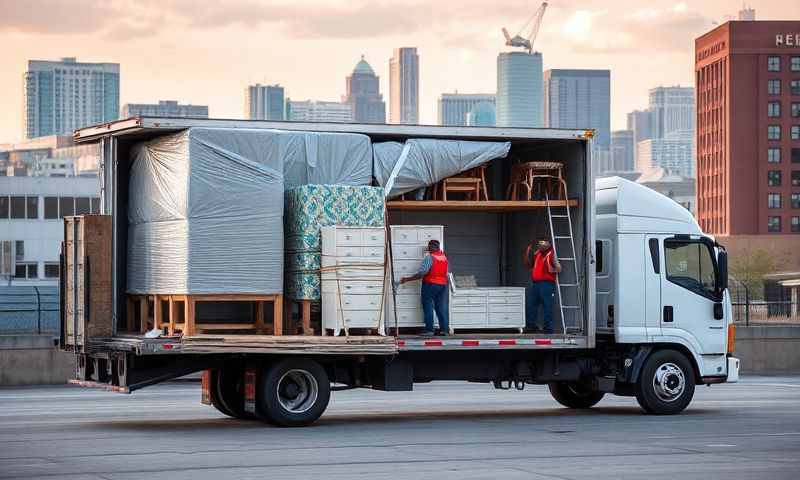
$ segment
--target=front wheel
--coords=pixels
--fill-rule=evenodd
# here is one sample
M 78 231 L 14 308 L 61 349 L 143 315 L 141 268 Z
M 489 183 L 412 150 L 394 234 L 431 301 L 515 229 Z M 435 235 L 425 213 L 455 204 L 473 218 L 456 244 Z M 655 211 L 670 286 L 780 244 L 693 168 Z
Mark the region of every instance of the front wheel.
M 594 391 L 591 386 L 584 383 L 572 382 L 551 382 L 548 384 L 551 395 L 557 402 L 566 407 L 576 409 L 585 409 L 590 408 L 598 403 L 604 396 L 604 392 Z
M 316 421 L 326 409 L 330 398 L 330 383 L 328 375 L 322 366 L 314 360 L 289 358 L 270 365 L 263 370 L 259 376 L 258 391 L 256 400 L 260 418 L 279 426 L 289 427 L 306 426 Z
M 682 353 L 672 350 L 662 350 L 654 353 L 646 360 L 636 384 L 636 398 L 641 407 L 649 413 L 661 415 L 681 413 L 691 402 L 695 389 L 695 380 L 694 371 L 690 362 Z

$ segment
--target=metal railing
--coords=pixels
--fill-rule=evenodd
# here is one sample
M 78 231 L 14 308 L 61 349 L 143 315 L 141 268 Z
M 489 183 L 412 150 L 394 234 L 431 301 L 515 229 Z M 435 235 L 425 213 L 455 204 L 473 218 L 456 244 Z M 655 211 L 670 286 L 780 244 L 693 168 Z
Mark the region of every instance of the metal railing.
M 0 334 L 18 334 L 22 333 L 51 334 L 58 337 L 59 331 L 59 314 L 60 304 L 58 287 L 52 286 L 2 286 L 0 290 Z
M 734 322 L 746 325 L 781 325 L 800 324 L 800 305 L 797 301 L 792 299 L 788 289 L 772 288 L 766 288 L 756 296 L 745 285 L 741 284 L 730 288 Z

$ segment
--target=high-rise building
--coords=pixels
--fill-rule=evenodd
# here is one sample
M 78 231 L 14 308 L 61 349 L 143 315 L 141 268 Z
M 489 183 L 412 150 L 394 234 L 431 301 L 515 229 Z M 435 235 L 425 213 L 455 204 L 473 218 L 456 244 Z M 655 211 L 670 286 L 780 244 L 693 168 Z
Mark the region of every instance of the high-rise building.
M 637 162 L 637 148 L 638 143 L 644 140 L 652 138 L 652 116 L 650 110 L 635 110 L 627 114 L 627 130 L 632 131 L 633 133 L 634 166 Z
M 597 148 L 608 149 L 610 145 L 610 70 L 558 69 L 552 69 L 544 72 L 545 126 L 549 128 L 590 128 L 595 130 L 593 145 Z
M 676 135 L 683 135 L 687 132 L 694 132 L 695 120 L 695 112 L 694 87 L 657 87 L 649 90 L 649 109 L 651 116 L 652 138 L 669 138 Z
M 444 126 L 464 126 L 468 125 L 468 116 L 473 109 L 481 104 L 490 106 L 494 111 L 495 101 L 495 95 L 491 94 L 460 94 L 456 92 L 451 94 L 445 93 L 441 94 L 437 102 L 438 108 L 438 124 Z M 484 116 L 482 121 L 486 121 Z M 487 126 L 495 126 L 493 124 Z
M 468 126 L 491 127 L 496 126 L 496 111 L 494 102 L 483 101 L 474 105 L 471 110 L 467 114 L 466 119 L 466 123 Z
M 544 72 L 544 92 L 545 126 L 549 128 L 590 128 L 595 130 L 593 149 L 595 171 L 599 174 L 615 170 L 610 152 L 610 70 L 551 69 Z
M 346 103 L 323 101 L 310 100 L 302 101 L 294 101 L 287 99 L 287 118 L 291 121 L 326 122 L 349 123 L 354 122 L 352 106 Z
M 539 128 L 544 126 L 543 87 L 543 72 L 542 55 L 538 52 L 529 53 L 525 52 L 503 52 L 498 55 L 497 62 L 497 90 L 496 113 L 498 126 Z
M 645 140 L 637 144 L 637 157 L 636 170 L 647 174 L 650 170 L 661 168 L 669 172 L 685 177 L 694 177 L 693 147 L 691 139 L 679 138 L 659 138 Z
M 385 103 L 379 90 L 379 78 L 362 54 L 361 59 L 356 65 L 352 73 L 346 79 L 346 94 L 343 102 L 351 105 L 354 121 L 358 123 L 386 123 Z
M 749 7 L 745 6 L 743 9 L 738 11 L 738 20 L 743 21 L 756 21 L 756 14 L 755 10 Z
M 202 105 L 180 104 L 174 100 L 159 100 L 157 104 L 133 104 L 131 103 L 123 105 L 121 118 L 126 118 L 140 116 L 175 117 L 186 118 L 209 118 L 208 106 Z
M 253 120 L 274 120 L 278 121 L 286 119 L 284 99 L 284 87 L 277 85 L 263 85 L 257 84 L 245 87 L 244 112 L 246 118 Z
M 718 235 L 800 234 L 800 21 L 729 21 L 695 39 L 695 79 L 697 91 L 697 217 L 703 230 Z
M 24 96 L 23 121 L 25 138 L 31 138 L 50 135 L 70 135 L 75 130 L 89 125 L 117 120 L 119 116 L 120 68 L 118 63 L 91 63 L 77 62 L 74 57 L 66 57 L 58 61 L 30 60 L 24 76 Z
M 390 80 L 390 115 L 389 122 L 395 124 L 419 124 L 419 58 L 416 47 L 406 47 L 394 49 L 394 55 L 390 60 L 389 76 Z
M 631 130 L 619 130 L 611 132 L 610 141 L 612 164 L 613 171 L 618 172 L 626 172 L 635 170 L 635 153 L 634 132 Z

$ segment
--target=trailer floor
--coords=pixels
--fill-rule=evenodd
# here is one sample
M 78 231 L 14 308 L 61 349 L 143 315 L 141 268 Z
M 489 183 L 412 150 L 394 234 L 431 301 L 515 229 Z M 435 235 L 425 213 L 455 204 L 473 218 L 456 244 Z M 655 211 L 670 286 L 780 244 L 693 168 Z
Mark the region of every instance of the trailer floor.
M 683 480 L 723 478 L 727 480 L 797 478 L 800 463 L 800 377 L 745 377 L 742 383 L 699 388 L 692 405 L 681 416 L 644 416 L 632 398 L 608 397 L 588 412 L 563 409 L 551 399 L 545 387 L 529 387 L 522 391 L 497 391 L 486 385 L 448 382 L 418 385 L 413 392 L 381 392 L 365 390 L 334 392 L 328 411 L 315 426 L 302 429 L 283 429 L 224 417 L 211 407 L 199 404 L 199 384 L 168 383 L 125 395 L 62 386 L 0 389 L 0 478 L 28 479 L 53 478 L 76 480 L 173 480 L 303 478 L 386 480 L 400 478 L 447 480 L 474 479 L 563 479 L 576 480 L 613 479 Z

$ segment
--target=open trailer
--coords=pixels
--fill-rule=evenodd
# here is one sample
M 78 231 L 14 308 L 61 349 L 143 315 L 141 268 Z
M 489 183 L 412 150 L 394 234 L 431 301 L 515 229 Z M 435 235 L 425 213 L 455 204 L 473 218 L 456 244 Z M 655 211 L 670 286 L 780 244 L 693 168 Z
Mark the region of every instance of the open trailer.
M 591 131 L 543 129 L 339 124 L 228 120 L 206 120 L 139 117 L 78 130 L 75 141 L 101 143 L 101 212 L 111 217 L 109 311 L 89 314 L 96 299 L 82 297 L 65 279 L 71 271 L 62 260 L 62 347 L 77 354 L 79 368 L 74 383 L 126 392 L 202 370 L 204 400 L 226 414 L 239 418 L 256 418 L 287 427 L 311 424 L 324 412 L 332 390 L 361 387 L 394 391 L 412 390 L 413 384 L 443 379 L 490 383 L 499 388 L 523 389 L 526 384 L 547 384 L 556 401 L 570 408 L 590 408 L 607 393 L 636 397 L 643 408 L 652 413 L 679 413 L 690 403 L 695 385 L 737 381 L 739 361 L 732 357 L 733 331 L 727 287 L 727 262 L 725 249 L 700 231 L 691 214 L 668 198 L 620 178 L 599 180 L 596 195 L 591 165 Z M 530 273 L 521 260 L 523 250 L 534 237 L 552 232 L 557 248 L 573 253 L 563 261 L 575 265 L 565 269 L 554 312 L 556 332 L 551 335 L 465 329 L 451 336 L 428 338 L 394 327 L 398 310 L 388 307 L 385 333 L 334 335 L 273 335 L 209 334 L 147 338 L 135 323 L 127 290 L 128 210 L 132 149 L 139 143 L 194 128 L 356 133 L 368 136 L 372 143 L 426 139 L 510 142 L 508 156 L 488 162 L 484 179 L 495 200 L 435 202 L 392 197 L 386 199 L 386 239 L 391 238 L 392 225 L 440 225 L 452 271 L 471 273 L 480 285 L 499 287 L 526 287 Z M 560 162 L 567 193 L 563 206 L 568 215 L 554 215 L 551 201 L 509 199 L 502 195 L 509 182 L 512 163 L 530 160 Z M 560 235 L 552 225 L 555 216 L 567 217 L 569 235 Z M 98 334 L 82 333 L 92 324 Z M 559 237 L 573 245 L 559 247 Z M 283 316 L 276 308 L 272 321 Z

